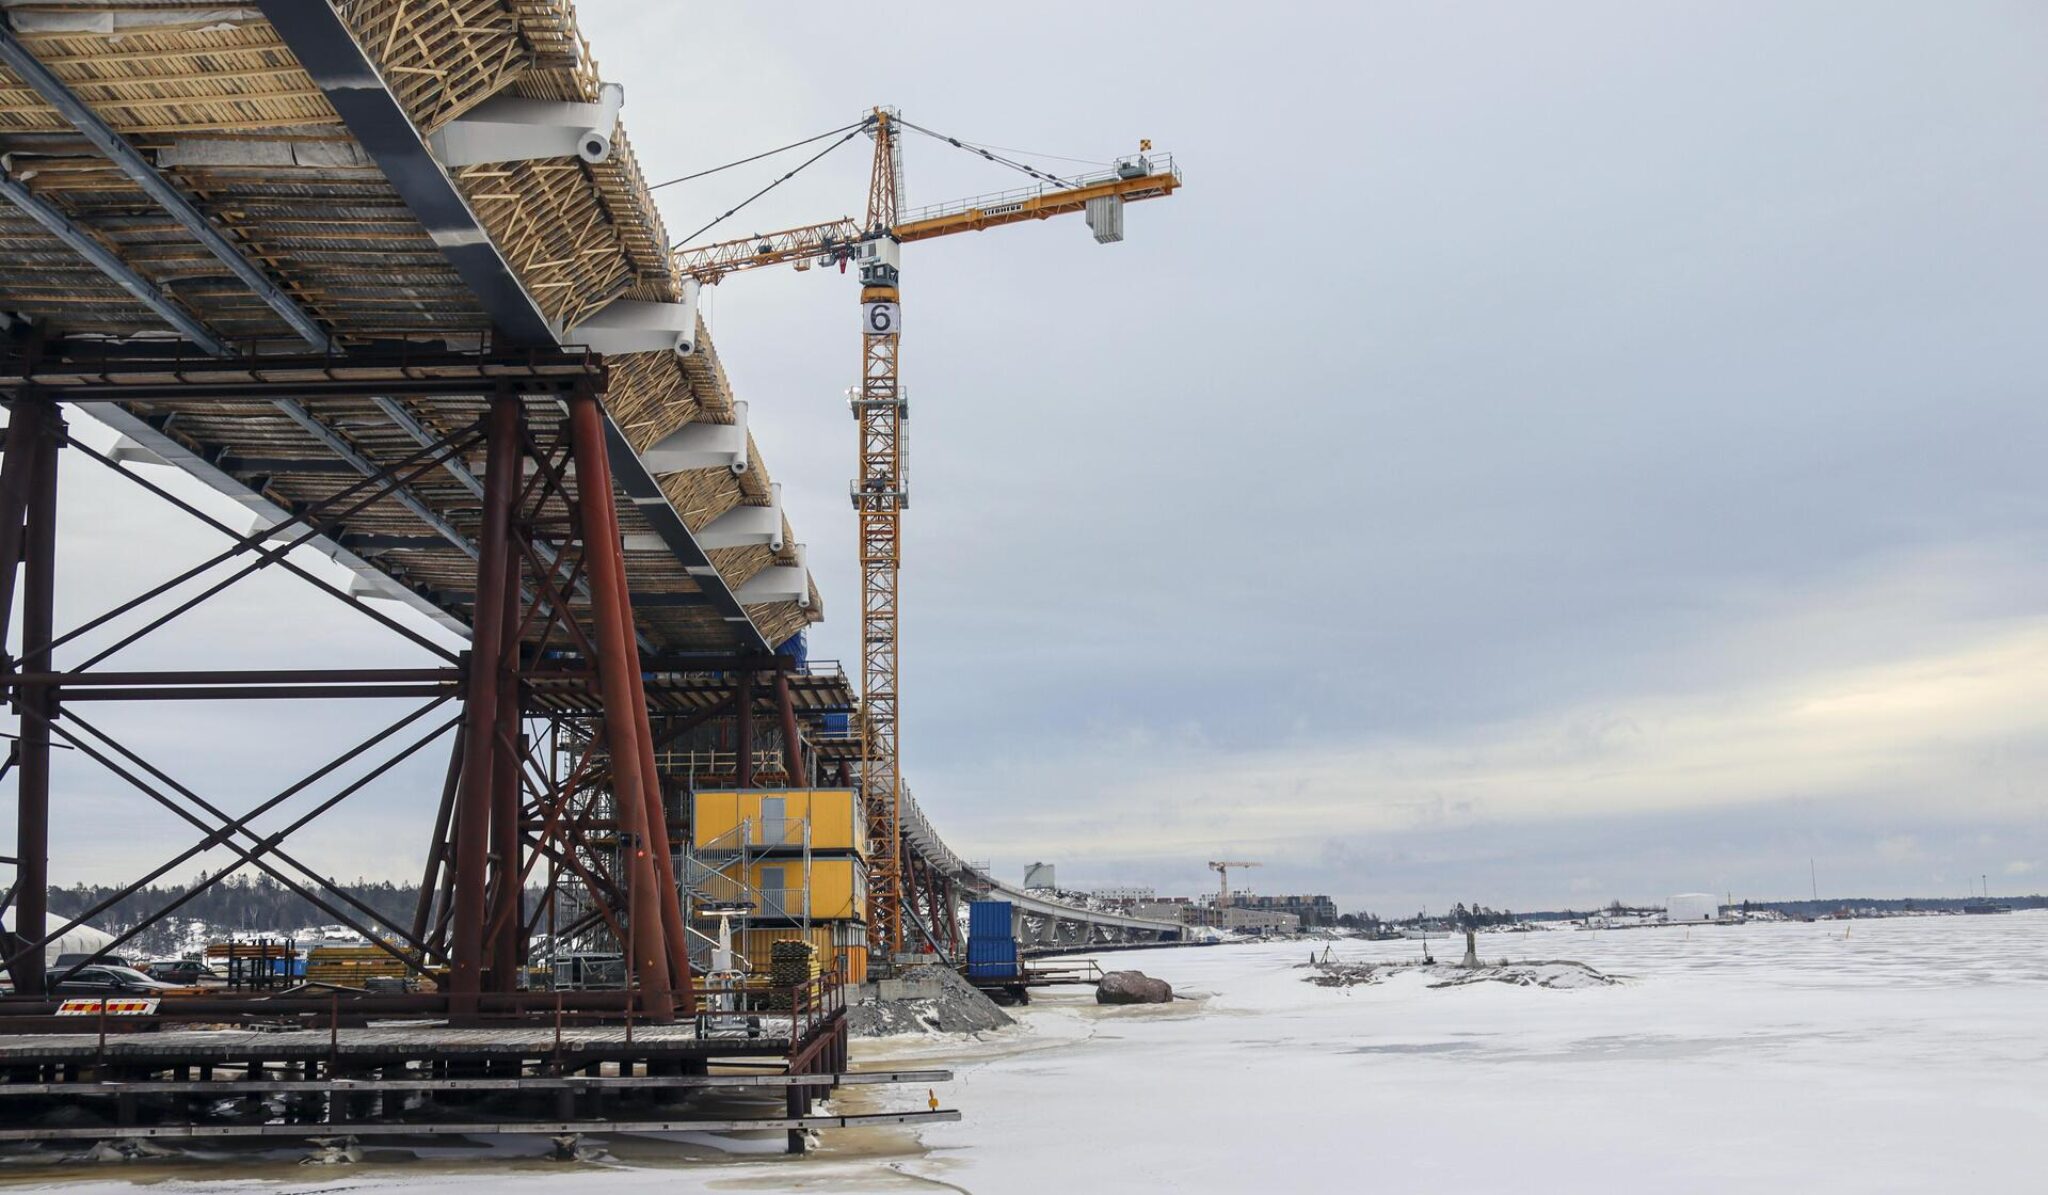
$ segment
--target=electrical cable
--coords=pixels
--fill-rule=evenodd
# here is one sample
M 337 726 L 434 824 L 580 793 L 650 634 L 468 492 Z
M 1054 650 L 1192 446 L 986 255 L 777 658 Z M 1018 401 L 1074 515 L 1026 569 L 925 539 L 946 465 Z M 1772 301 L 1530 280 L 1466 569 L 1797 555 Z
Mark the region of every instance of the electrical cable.
M 856 136 L 869 126 L 867 121 L 854 126 L 841 138 L 750 196 L 728 211 L 682 239 L 671 243 L 671 252 L 677 247 L 687 245 L 766 194 L 775 189 Z
M 1038 169 L 1025 163 L 999 155 L 988 148 L 928 129 L 898 117 L 898 122 L 904 126 L 972 153 L 978 154 L 986 159 L 1011 168 L 1061 188 L 1072 188 L 1078 184 L 1053 174 Z
M 847 126 L 843 126 L 788 145 L 760 153 L 715 167 L 650 185 L 650 191 L 693 180 L 776 155 L 865 125 L 869 122 L 864 120 Z
M 1023 155 L 1035 158 L 1055 160 L 1096 167 L 1108 167 L 1114 164 L 1112 160 L 1083 159 L 1074 157 L 1012 147 L 987 145 L 979 147 L 1002 153 Z

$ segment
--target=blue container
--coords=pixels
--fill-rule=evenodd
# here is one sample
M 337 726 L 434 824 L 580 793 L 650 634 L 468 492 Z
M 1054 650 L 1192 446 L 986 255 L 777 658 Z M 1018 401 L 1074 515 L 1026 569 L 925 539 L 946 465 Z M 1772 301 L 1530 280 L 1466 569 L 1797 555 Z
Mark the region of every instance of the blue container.
M 808 661 L 808 651 L 807 638 L 804 632 L 799 631 L 777 649 L 777 654 L 790 657 L 795 661 L 798 672 L 807 671 Z
M 838 711 L 840 712 L 827 712 L 822 716 L 824 735 L 829 738 L 846 738 L 852 735 L 850 712 Z
M 1017 948 L 1014 939 L 970 938 L 968 942 L 968 959 L 969 963 L 990 962 L 1003 962 L 1014 963 L 1017 957 Z
M 992 938 L 1011 939 L 1013 932 L 1013 905 L 1007 901 L 984 900 L 971 902 L 969 906 L 969 938 Z
M 996 979 L 1014 977 L 1019 973 L 1014 962 L 997 962 L 981 963 L 969 962 L 967 974 L 971 978 L 992 978 Z

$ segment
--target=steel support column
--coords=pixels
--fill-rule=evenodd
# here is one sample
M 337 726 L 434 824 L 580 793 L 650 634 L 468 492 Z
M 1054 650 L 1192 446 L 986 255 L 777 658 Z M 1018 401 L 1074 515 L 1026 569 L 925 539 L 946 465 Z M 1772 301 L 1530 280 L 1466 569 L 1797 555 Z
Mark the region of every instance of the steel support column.
M 634 683 L 631 688 L 635 703 L 634 717 L 637 730 L 648 748 L 639 753 L 643 789 L 648 805 L 649 846 L 660 891 L 660 917 L 677 999 L 684 1015 L 696 1013 L 695 995 L 691 985 L 688 942 L 681 906 L 681 892 L 674 869 L 673 845 L 668 832 L 667 802 L 652 748 L 652 728 L 647 705 L 643 671 L 636 638 L 628 636 L 627 649 Z M 630 606 L 626 614 L 630 624 Z
M 651 734 L 640 720 L 634 691 L 643 682 L 631 668 L 631 606 L 625 583 L 622 541 L 615 521 L 610 469 L 606 454 L 604 416 L 595 397 L 581 392 L 570 400 L 571 433 L 586 562 L 593 593 L 593 616 L 598 628 L 598 671 L 603 695 L 604 727 L 611 757 L 612 782 L 628 888 L 628 943 L 624 943 L 630 970 L 638 980 L 642 1008 L 655 1020 L 673 1020 L 674 1011 L 669 954 L 659 901 L 674 898 L 661 890 L 650 853 L 651 823 L 660 816 L 643 784 L 645 773 L 638 760 L 643 751 L 651 756 Z
M 492 764 L 492 804 L 491 827 L 495 905 L 486 923 L 497 928 L 490 944 L 490 991 L 518 991 L 517 976 L 523 962 L 523 870 L 521 866 L 522 753 L 519 666 L 522 596 L 519 555 L 510 538 L 524 531 L 514 527 L 518 488 L 523 476 L 519 447 L 524 439 L 524 408 L 516 394 L 506 390 L 492 400 L 493 449 L 499 434 L 509 435 L 513 445 L 505 462 L 493 455 L 487 459 L 487 470 L 500 470 L 507 475 L 507 536 L 496 597 L 500 605 L 500 615 L 495 726 L 490 745 Z M 500 433 L 499 423 L 510 421 L 510 431 Z
M 779 668 L 774 675 L 775 696 L 782 734 L 785 744 L 787 788 L 810 788 L 809 771 L 804 765 L 800 732 L 793 705 L 787 673 Z
M 754 788 L 754 769 L 753 705 L 754 675 L 751 669 L 743 666 L 737 674 L 735 705 L 736 789 L 746 790 Z
M 26 433 L 16 440 L 10 423 L 10 453 L 18 446 L 28 454 L 25 462 L 9 459 L 7 465 L 26 464 L 20 561 L 23 574 L 21 672 L 51 672 L 51 643 L 53 638 L 55 529 L 59 448 L 64 426 L 54 403 L 39 395 L 23 394 L 14 402 L 10 419 L 28 422 Z M 57 715 L 55 689 L 38 685 L 20 692 L 16 702 L 20 715 L 17 773 L 17 798 L 15 931 L 22 942 L 40 943 L 47 930 L 51 719 Z M 19 954 L 12 970 L 16 992 L 41 994 L 44 984 L 44 955 L 40 949 Z
M 453 918 L 451 930 L 451 1014 L 475 1016 L 484 986 L 483 966 L 496 960 L 485 940 L 492 815 L 495 803 L 493 766 L 498 755 L 499 723 L 497 714 L 507 605 L 504 595 L 511 515 L 520 473 L 517 399 L 494 397 L 489 418 L 486 479 L 468 679 L 465 697 L 464 756 L 455 822 Z

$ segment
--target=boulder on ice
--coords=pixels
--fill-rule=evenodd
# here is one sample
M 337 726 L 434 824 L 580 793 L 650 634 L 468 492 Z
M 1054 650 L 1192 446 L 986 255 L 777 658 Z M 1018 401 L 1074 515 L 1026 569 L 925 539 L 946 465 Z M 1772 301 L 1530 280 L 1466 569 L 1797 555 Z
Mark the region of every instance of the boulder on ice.
M 1097 1003 L 1113 1005 L 1155 1003 L 1170 1003 L 1173 998 L 1172 988 L 1166 981 L 1149 977 L 1138 971 L 1117 971 L 1107 973 L 1098 985 L 1095 995 Z

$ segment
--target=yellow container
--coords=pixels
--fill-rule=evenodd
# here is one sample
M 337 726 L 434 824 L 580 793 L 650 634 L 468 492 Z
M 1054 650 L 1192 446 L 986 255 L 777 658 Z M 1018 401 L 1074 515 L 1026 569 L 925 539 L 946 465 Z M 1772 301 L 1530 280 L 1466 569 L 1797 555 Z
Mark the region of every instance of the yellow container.
M 808 899 L 806 903 L 806 867 L 800 858 L 767 859 L 747 864 L 746 879 L 758 916 L 805 920 L 864 919 L 867 909 L 867 882 L 864 862 L 854 858 L 814 858 L 810 861 Z
M 812 853 L 846 852 L 865 853 L 865 837 L 854 792 L 850 789 L 765 789 L 740 791 L 705 791 L 694 794 L 692 812 L 692 840 L 697 850 L 739 847 L 738 829 L 745 823 L 747 845 L 755 848 L 773 846 L 802 847 L 807 823 Z

